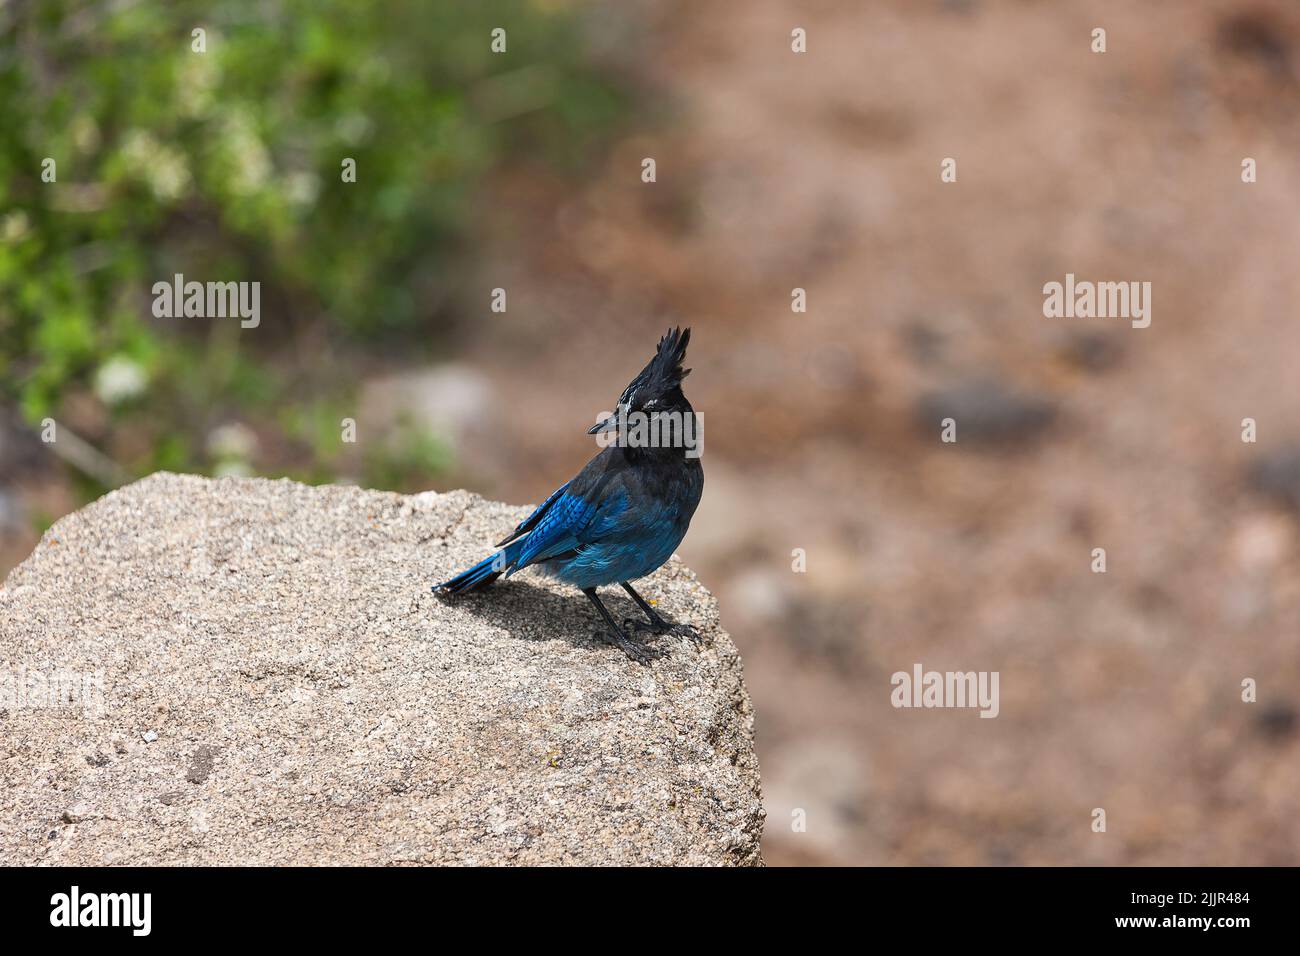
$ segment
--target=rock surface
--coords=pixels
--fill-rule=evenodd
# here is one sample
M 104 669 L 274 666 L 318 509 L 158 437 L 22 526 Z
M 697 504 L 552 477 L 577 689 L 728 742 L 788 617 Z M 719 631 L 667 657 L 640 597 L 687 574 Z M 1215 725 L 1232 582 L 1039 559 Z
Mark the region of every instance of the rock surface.
M 479 558 L 528 512 L 462 492 L 413 496 L 255 479 L 210 479 L 161 473 L 124 488 L 58 522 L 0 590 L 0 864 L 376 864 L 421 863 L 754 864 L 763 822 L 750 707 L 736 647 L 718 625 L 717 603 L 675 559 L 645 582 L 644 592 L 672 618 L 699 628 L 703 646 L 674 635 L 655 639 L 668 654 L 646 668 L 596 639 L 597 617 L 581 594 L 525 573 L 481 596 L 445 604 L 428 587 Z M 632 602 L 611 592 L 606 603 L 619 617 L 633 614 Z

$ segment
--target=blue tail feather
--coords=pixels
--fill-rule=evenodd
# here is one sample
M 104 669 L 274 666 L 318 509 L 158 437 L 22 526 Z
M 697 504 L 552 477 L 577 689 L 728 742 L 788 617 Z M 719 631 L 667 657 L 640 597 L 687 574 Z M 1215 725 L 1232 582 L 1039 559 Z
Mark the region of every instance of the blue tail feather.
M 458 594 L 482 589 L 491 585 L 495 580 L 512 567 L 521 549 L 519 541 L 494 553 L 456 576 L 432 588 L 435 591 L 445 591 L 451 594 Z

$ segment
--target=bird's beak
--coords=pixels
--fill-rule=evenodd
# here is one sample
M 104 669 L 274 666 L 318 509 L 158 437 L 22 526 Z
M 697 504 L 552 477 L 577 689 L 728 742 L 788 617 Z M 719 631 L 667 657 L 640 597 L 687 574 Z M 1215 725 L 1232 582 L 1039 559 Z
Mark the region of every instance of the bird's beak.
M 618 419 L 616 415 L 611 416 L 599 422 L 588 430 L 587 434 L 592 435 L 616 429 L 618 426 Z

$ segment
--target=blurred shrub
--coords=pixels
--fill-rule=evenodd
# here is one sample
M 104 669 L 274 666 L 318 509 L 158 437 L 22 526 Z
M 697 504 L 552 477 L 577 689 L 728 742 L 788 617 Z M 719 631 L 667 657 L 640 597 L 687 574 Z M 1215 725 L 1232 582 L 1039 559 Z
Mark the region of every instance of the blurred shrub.
M 203 467 L 204 427 L 233 410 L 280 408 L 299 399 L 267 369 L 304 329 L 322 323 L 351 350 L 426 340 L 430 315 L 453 294 L 477 184 L 513 155 L 565 166 L 585 154 L 620 109 L 619 93 L 585 61 L 574 15 L 564 6 L 517 2 L 369 2 L 365 0 L 255 0 L 205 3 L 73 2 L 6 3 L 0 10 L 0 397 L 19 404 L 30 422 L 66 411 L 72 396 L 101 408 L 105 442 L 128 422 L 135 437 L 118 450 L 132 470 Z M 155 319 L 150 286 L 177 273 L 194 280 L 260 280 L 262 325 L 254 332 L 229 319 Z M 507 53 L 491 53 L 491 30 L 507 30 Z M 356 160 L 356 183 L 341 181 L 343 159 Z M 441 461 L 446 457 L 426 444 L 413 461 Z M 316 457 L 301 470 L 317 469 L 322 449 L 311 440 L 301 446 Z M 41 181 L 44 159 L 56 161 L 57 182 Z M 192 50 L 194 28 L 205 29 L 206 53 Z M 413 466 L 386 460 L 378 475 Z

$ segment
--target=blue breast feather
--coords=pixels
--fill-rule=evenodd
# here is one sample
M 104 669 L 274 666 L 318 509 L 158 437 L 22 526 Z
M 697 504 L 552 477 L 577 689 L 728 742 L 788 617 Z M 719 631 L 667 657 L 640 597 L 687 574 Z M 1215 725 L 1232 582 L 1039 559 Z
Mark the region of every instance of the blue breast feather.
M 581 588 L 596 587 L 622 581 L 634 580 L 649 574 L 668 560 L 685 535 L 687 523 L 681 520 L 681 508 L 674 504 L 659 503 L 654 507 L 628 508 L 626 493 L 604 500 L 585 528 L 571 536 L 577 546 L 560 552 L 548 551 L 562 556 L 552 560 L 542 560 L 538 565 L 539 570 L 563 582 Z

